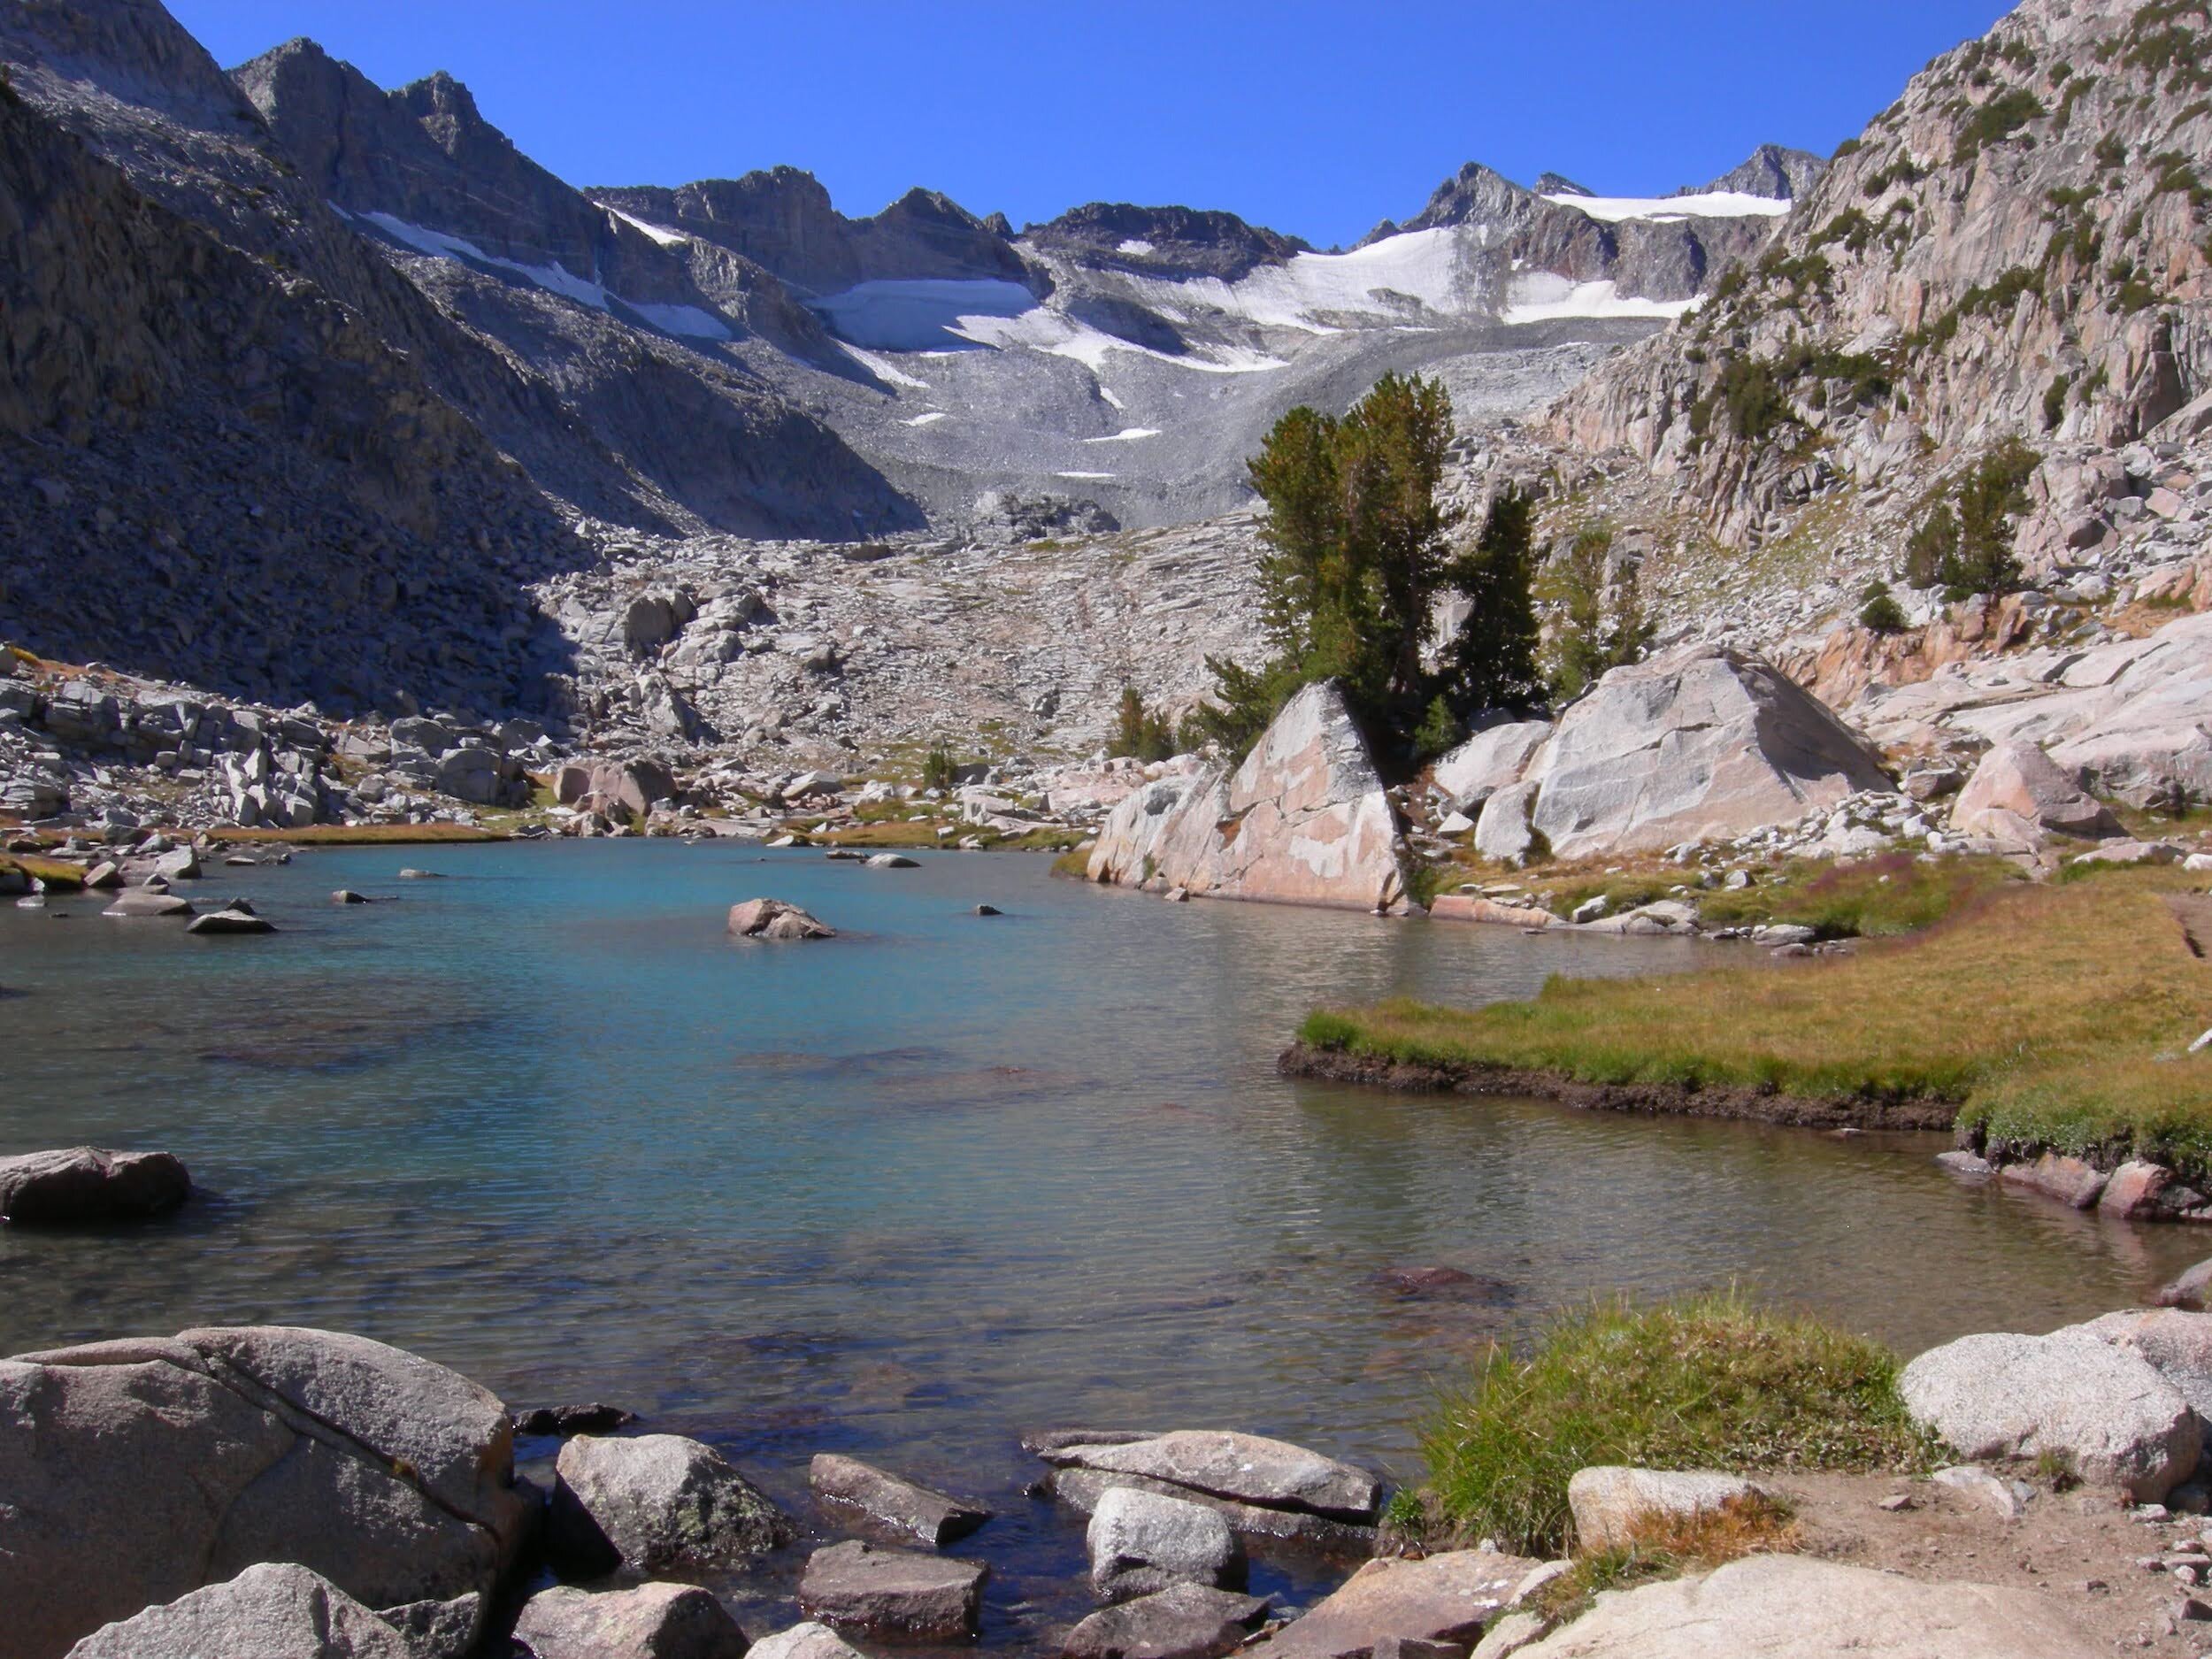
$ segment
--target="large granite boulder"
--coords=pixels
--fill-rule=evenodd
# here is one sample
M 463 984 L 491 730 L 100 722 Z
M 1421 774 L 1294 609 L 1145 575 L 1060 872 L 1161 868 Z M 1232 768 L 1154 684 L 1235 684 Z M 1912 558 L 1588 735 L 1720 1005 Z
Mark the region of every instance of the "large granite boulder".
M 511 1634 L 518 1655 L 533 1659 L 742 1659 L 749 1648 L 746 1635 L 712 1593 L 696 1586 L 650 1582 L 628 1589 L 594 1593 L 565 1586 L 538 1591 L 521 1609 Z
M 2079 1659 L 2107 1646 L 2034 1591 L 1958 1582 L 1924 1583 L 1895 1573 L 1791 1555 L 1754 1555 L 1711 1572 L 1601 1594 L 1590 1612 L 1519 1652 L 1519 1659 L 1781 1659 L 1782 1655 L 1850 1655 L 1853 1659 Z
M 2093 1337 L 2145 1361 L 2186 1400 L 2204 1427 L 2207 1444 L 2212 1447 L 2212 1314 L 2167 1308 L 2118 1310 L 2062 1330 Z
M 1102 831 L 1088 867 L 1094 880 L 1173 887 L 1198 895 L 1381 910 L 1402 902 L 1406 890 L 1405 851 L 1383 783 L 1336 685 L 1325 681 L 1302 690 L 1286 703 L 1234 773 L 1210 772 L 1147 787 L 1117 810 Z
M 741 1564 L 789 1542 L 794 1532 L 787 1517 L 713 1448 L 699 1441 L 667 1433 L 620 1438 L 579 1434 L 565 1443 L 557 1461 L 557 1481 L 549 1522 L 548 1549 L 563 1572 L 586 1578 L 623 1568 L 638 1573 Z
M 1225 1518 L 1217 1511 L 1189 1501 L 1126 1486 L 1105 1493 L 1094 1507 L 1087 1532 L 1093 1591 L 1102 1601 L 1122 1601 L 1153 1594 L 1178 1583 L 1194 1583 L 1217 1588 L 1241 1588 L 1248 1570 L 1244 1550 Z
M 80 1147 L 0 1158 L 0 1219 L 15 1225 L 50 1225 L 141 1218 L 174 1209 L 184 1202 L 192 1187 L 183 1162 L 165 1152 L 132 1152 Z
M 360 1337 L 287 1326 L 190 1329 L 172 1339 L 125 1340 L 0 1360 L 0 1594 L 14 1659 L 47 1659 L 98 1626 L 277 1561 L 311 1568 L 370 1608 L 490 1591 L 519 1546 L 529 1507 L 512 1482 L 511 1421 L 496 1397 L 441 1365 Z
M 1540 787 L 1531 822 L 1558 857 L 1577 858 L 1663 849 L 1683 842 L 1736 836 L 1833 805 L 1855 792 L 1889 787 L 1876 752 L 1822 704 L 1765 662 L 1717 645 L 1686 645 L 1607 673 L 1589 694 L 1565 710 L 1552 738 L 1529 766 L 1525 779 Z
M 1987 833 L 1987 814 L 2008 814 L 2045 829 L 2078 836 L 2108 836 L 2123 833 L 2118 820 L 2037 745 L 2024 741 L 1996 744 L 1984 756 L 1953 804 L 1952 827 L 1968 834 Z
M 1472 816 L 1494 792 L 1519 780 L 1532 758 L 1555 729 L 1552 721 L 1509 721 L 1485 728 L 1436 762 L 1432 771 L 1432 788 L 1457 810 Z
M 1299 1619 L 1251 1650 L 1270 1659 L 1361 1659 L 1386 1640 L 1470 1645 L 1513 1600 L 1519 1585 L 1541 1563 L 1491 1549 L 1447 1551 L 1421 1559 L 1386 1558 L 1368 1562 L 1336 1591 Z
M 726 929 L 732 935 L 785 941 L 834 938 L 834 930 L 800 908 L 780 900 L 764 897 L 742 902 L 731 907 L 726 921 Z
M 2077 1328 L 2040 1337 L 2005 1333 L 1972 1334 L 1922 1354 L 1904 1368 L 1900 1390 L 1911 1416 L 1967 1458 L 2032 1457 L 2047 1452 L 2066 1457 L 2084 1481 L 2120 1488 L 2139 1501 L 2155 1502 L 2193 1471 L 2202 1445 L 2202 1428 L 2187 1398 L 2140 1355 Z
M 68 1659 L 426 1659 L 422 1647 L 338 1586 L 311 1570 L 293 1564 L 264 1563 L 248 1567 L 236 1577 L 103 1626 L 67 1649 Z

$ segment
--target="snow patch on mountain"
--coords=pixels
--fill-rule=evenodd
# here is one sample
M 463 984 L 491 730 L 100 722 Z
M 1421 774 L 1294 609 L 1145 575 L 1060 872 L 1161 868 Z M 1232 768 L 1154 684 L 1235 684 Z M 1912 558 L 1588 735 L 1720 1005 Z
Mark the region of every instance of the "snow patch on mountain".
M 390 213 L 373 211 L 357 216 L 402 244 L 431 257 L 442 257 L 519 275 L 542 289 L 602 312 L 609 312 L 615 303 L 657 329 L 676 336 L 726 342 L 734 337 L 726 324 L 702 308 L 683 304 L 633 302 L 610 291 L 599 282 L 575 275 L 560 264 L 531 265 L 492 255 L 469 240 L 403 220 Z
M 1547 194 L 1542 199 L 1576 210 L 1602 222 L 1616 223 L 1626 220 L 1678 221 L 1688 218 L 1737 218 L 1751 216 L 1778 217 L 1786 213 L 1793 204 L 1789 200 L 1734 191 L 1717 191 L 1655 198 L 1610 197 L 1562 192 Z
M 672 248 L 687 244 L 692 239 L 684 233 L 651 223 L 620 210 L 610 208 L 609 212 L 616 219 L 639 231 L 662 247 Z
M 1261 325 L 1326 335 L 1341 330 L 1320 319 L 1325 316 L 1351 314 L 1402 316 L 1414 303 L 1432 311 L 1451 314 L 1465 309 L 1460 292 L 1458 242 L 1454 229 L 1440 228 L 1401 234 L 1345 254 L 1300 253 L 1283 264 L 1260 266 L 1233 284 L 1210 276 L 1177 281 L 1156 278 L 1140 279 L 1138 287 L 1166 316 L 1168 304 L 1201 305 Z
M 1129 427 L 1111 434 L 1087 438 L 1083 441 L 1089 443 L 1106 443 L 1132 442 L 1162 435 L 1159 428 Z
M 1513 325 L 1570 319 L 1645 319 L 1671 320 L 1680 317 L 1696 306 L 1696 298 L 1671 301 L 1619 296 L 1616 281 L 1603 280 L 1578 283 L 1547 272 L 1523 273 L 1513 279 L 1502 320 Z

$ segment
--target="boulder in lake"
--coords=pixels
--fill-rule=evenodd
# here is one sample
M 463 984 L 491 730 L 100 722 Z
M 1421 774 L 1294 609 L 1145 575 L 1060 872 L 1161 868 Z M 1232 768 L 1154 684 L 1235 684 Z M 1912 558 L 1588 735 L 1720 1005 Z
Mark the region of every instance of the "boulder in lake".
M 308 1568 L 288 1563 L 262 1563 L 248 1567 L 231 1579 L 188 1593 L 170 1602 L 153 1606 L 94 1631 L 67 1650 L 68 1659 L 426 1659 L 424 1647 L 334 1584 Z
M 1382 910 L 1402 903 L 1406 888 L 1406 854 L 1388 796 L 1340 691 L 1333 681 L 1303 688 L 1286 703 L 1234 773 L 1203 771 L 1173 791 L 1141 790 L 1110 816 L 1087 866 L 1094 879 L 1187 890 L 1189 895 Z
M 249 907 L 236 902 L 221 909 L 197 916 L 188 924 L 186 932 L 198 935 L 238 935 L 273 933 L 277 930 L 274 926 Z
M 826 939 L 835 937 L 835 931 L 798 907 L 773 898 L 757 898 L 732 906 L 727 917 L 727 931 L 733 935 L 781 941 Z
M 2153 1299 L 2157 1305 L 2200 1311 L 2212 1298 L 2212 1257 L 2191 1267 L 2158 1289 Z
M 1070 1659 L 1216 1659 L 1240 1647 L 1266 1616 L 1267 1599 L 1186 1582 L 1093 1613 L 1076 1624 L 1063 1642 L 1061 1651 Z
M 878 1525 L 936 1548 L 972 1532 L 991 1518 L 990 1509 L 950 1497 L 841 1454 L 823 1453 L 810 1460 L 809 1484 L 824 1500 L 856 1509 Z
M 567 1440 L 559 1455 L 547 1539 L 549 1553 L 565 1576 L 595 1577 L 621 1568 L 638 1573 L 741 1564 L 791 1541 L 792 1527 L 781 1510 L 711 1448 L 694 1440 L 668 1433 L 627 1438 L 580 1435 Z
M 20 1356 L 0 1366 L 0 1592 L 13 1659 L 50 1659 L 96 1628 L 279 1559 L 315 1571 L 369 1608 L 490 1591 L 518 1548 L 530 1509 L 512 1483 L 511 1426 L 500 1401 L 466 1379 L 423 1358 L 357 1336 L 290 1327 L 214 1327 Z
M 550 1587 L 532 1596 L 518 1614 L 511 1634 L 518 1654 L 532 1659 L 743 1659 L 749 1645 L 744 1632 L 712 1593 L 697 1586 L 650 1582 L 633 1588 L 593 1593 L 569 1587 Z
M 1130 1486 L 1106 1492 L 1096 1503 L 1087 1531 L 1093 1592 L 1103 1601 L 1121 1601 L 1152 1594 L 1179 1583 L 1195 1583 L 1218 1588 L 1241 1588 L 1248 1571 L 1244 1550 L 1225 1518 L 1215 1510 L 1188 1501 Z
M 2073 1659 L 2109 1647 L 2036 1591 L 1989 1585 L 1920 1581 L 1895 1573 L 1796 1555 L 1763 1555 L 1728 1563 L 1710 1574 L 1650 1584 L 1600 1596 L 1590 1612 L 1519 1652 L 1518 1659 L 1775 1659 L 1782 1655 L 1852 1655 L 1854 1659 Z
M 80 1146 L 0 1159 L 0 1219 L 15 1225 L 55 1225 L 142 1218 L 173 1210 L 183 1203 L 192 1189 L 188 1174 L 180 1159 L 167 1152 L 134 1152 Z
M 797 1594 L 803 1611 L 832 1625 L 894 1638 L 972 1638 L 979 1629 L 980 1588 L 987 1571 L 984 1564 L 849 1540 L 816 1551 L 805 1570 Z
M 1272 1659 L 1357 1659 L 1374 1651 L 1377 1644 L 1391 1639 L 1471 1644 L 1493 1618 L 1509 1604 L 1520 1582 L 1540 1563 L 1493 1549 L 1447 1551 L 1421 1559 L 1387 1558 L 1367 1562 L 1347 1582 L 1302 1617 L 1251 1650 Z
M 365 895 L 351 889 L 342 888 L 334 891 L 330 895 L 332 903 L 342 905 L 365 905 L 373 902 Z
M 1524 779 L 1540 787 L 1531 821 L 1555 856 L 1570 859 L 1670 848 L 1681 843 L 1730 838 L 1832 806 L 1856 791 L 1889 787 L 1878 754 L 1828 709 L 1766 662 L 1720 646 L 1694 643 L 1605 673 L 1589 694 L 1569 707 Z
M 2078 1329 L 2039 1337 L 2004 1333 L 1973 1334 L 1923 1353 L 1906 1367 L 1899 1381 L 1910 1415 L 1969 1459 L 2034 1456 L 2047 1452 L 2066 1457 L 2084 1481 L 2121 1488 L 2138 1501 L 2155 1502 L 2193 1471 L 2203 1442 L 2197 1416 L 2185 1396 L 2144 1358 Z
M 1985 754 L 1952 806 L 1951 826 L 1966 834 L 1996 833 L 2008 830 L 2013 820 L 2019 818 L 2049 831 L 2085 837 L 2118 836 L 2124 828 L 2109 810 L 2085 791 L 2078 782 L 2033 742 L 2016 741 L 1998 744 Z M 1985 814 L 2011 814 L 1990 821 Z
M 1567 1494 L 1579 1547 L 1588 1552 L 1632 1543 L 1640 1527 L 1655 1519 L 1689 1517 L 1768 1495 L 1766 1489 L 1742 1477 L 1719 1472 L 1658 1471 L 1624 1466 L 1596 1465 L 1578 1470 L 1570 1479 Z
M 601 1402 L 580 1404 L 549 1406 L 516 1410 L 512 1415 L 517 1432 L 525 1435 L 568 1438 L 580 1433 L 606 1434 L 635 1422 L 635 1414 L 623 1408 Z
M 880 869 L 908 869 L 919 867 L 918 860 L 902 854 L 887 851 L 870 856 L 864 860 L 866 867 Z

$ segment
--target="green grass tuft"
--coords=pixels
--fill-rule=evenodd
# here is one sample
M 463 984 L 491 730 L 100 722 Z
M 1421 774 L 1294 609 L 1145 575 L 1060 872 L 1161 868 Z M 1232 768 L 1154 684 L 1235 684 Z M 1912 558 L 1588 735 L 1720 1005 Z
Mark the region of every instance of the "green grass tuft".
M 1562 1317 L 1525 1359 L 1501 1343 L 1491 1348 L 1468 1387 L 1446 1396 L 1423 1434 L 1430 1508 L 1457 1540 L 1494 1537 L 1504 1548 L 1547 1557 L 1563 1554 L 1571 1541 L 1566 1485 L 1576 1470 L 1599 1463 L 1680 1470 L 1917 1471 L 1930 1466 L 1934 1447 L 1910 1423 L 1896 1388 L 1897 1358 L 1882 1346 L 1801 1317 L 1759 1310 L 1732 1291 L 1640 1306 L 1620 1301 L 1600 1302 Z

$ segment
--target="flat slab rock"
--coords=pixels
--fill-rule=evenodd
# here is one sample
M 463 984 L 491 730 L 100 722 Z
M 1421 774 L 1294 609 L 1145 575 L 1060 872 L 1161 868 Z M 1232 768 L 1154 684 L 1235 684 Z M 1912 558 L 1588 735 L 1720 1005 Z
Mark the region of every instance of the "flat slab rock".
M 1271 1659 L 1359 1659 L 1387 1638 L 1471 1644 L 1512 1599 L 1518 1586 L 1540 1563 L 1493 1550 L 1444 1552 L 1418 1560 L 1387 1558 L 1368 1562 L 1335 1592 L 1299 1619 L 1253 1649 Z
M 181 1161 L 167 1152 L 136 1152 L 80 1147 L 33 1153 L 0 1160 L 0 1219 L 17 1225 L 46 1225 L 140 1218 L 165 1212 L 183 1203 L 191 1191 L 189 1175 Z
M 1115 1444 L 1061 1444 L 1039 1454 L 1051 1463 L 1113 1474 L 1140 1476 L 1243 1503 L 1300 1511 L 1357 1523 L 1372 1521 L 1380 1501 L 1380 1482 L 1368 1471 L 1284 1441 L 1235 1432 L 1181 1430 Z
M 534 1659 L 743 1659 L 749 1648 L 745 1633 L 710 1592 L 695 1586 L 654 1582 L 623 1590 L 595 1593 L 567 1587 L 553 1587 L 534 1594 L 522 1609 L 512 1632 L 518 1653 Z
M 1077 1466 L 1053 1470 L 1042 1486 L 1054 1497 L 1085 1515 L 1093 1514 L 1107 1492 L 1129 1486 L 1200 1504 L 1221 1514 L 1234 1531 L 1244 1537 L 1279 1540 L 1325 1554 L 1366 1558 L 1374 1553 L 1379 1531 L 1374 1525 L 1342 1521 L 1299 1510 L 1271 1508 L 1225 1499 L 1149 1477 L 1107 1472 Z
M 832 1625 L 886 1636 L 931 1637 L 973 1637 L 979 1628 L 980 1591 L 988 1569 L 981 1563 L 849 1541 L 818 1550 L 810 1560 L 799 1588 L 799 1606 L 811 1617 Z
M 1080 1621 L 1064 1640 L 1062 1652 L 1071 1659 L 1215 1659 L 1239 1647 L 1263 1619 L 1270 1602 L 1266 1599 L 1187 1582 L 1094 1613 Z
M 857 1460 L 835 1453 L 817 1454 L 810 1464 L 810 1485 L 825 1501 L 858 1509 L 874 1524 L 936 1548 L 972 1532 L 992 1517 L 990 1510 L 923 1486 Z
M 1796 1556 L 1763 1555 L 1736 1562 L 1709 1574 L 1604 1594 L 1584 1617 L 1519 1652 L 1521 1659 L 1783 1659 L 1786 1656 L 1849 1654 L 1853 1659 L 2080 1659 L 2106 1647 L 2033 1592 L 1963 1583 L 1923 1583 L 1895 1574 Z
M 96 1630 L 68 1649 L 68 1659 L 425 1659 L 422 1647 L 334 1584 L 303 1566 L 264 1563 L 248 1568 L 229 1581 L 202 1588 Z

